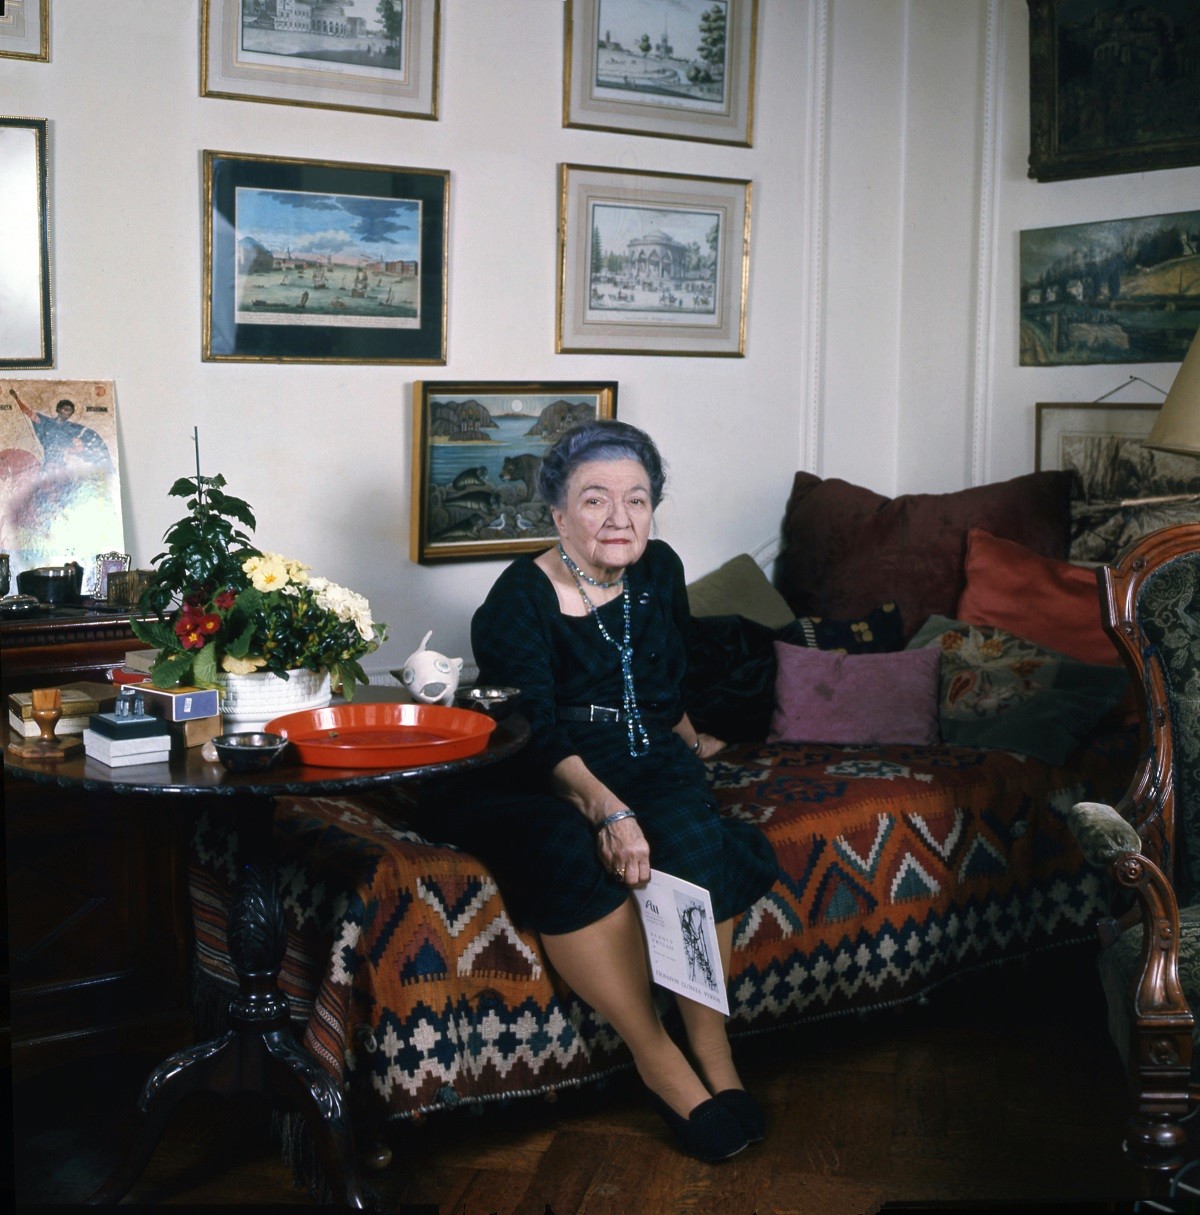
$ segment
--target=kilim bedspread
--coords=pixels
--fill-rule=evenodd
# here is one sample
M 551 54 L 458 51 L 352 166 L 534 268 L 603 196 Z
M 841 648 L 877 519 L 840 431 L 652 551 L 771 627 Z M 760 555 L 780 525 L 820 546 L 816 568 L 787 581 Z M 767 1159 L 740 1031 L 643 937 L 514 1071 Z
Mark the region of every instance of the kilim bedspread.
M 734 1035 L 912 1000 L 960 970 L 1091 935 L 1091 922 L 1104 906 L 1101 887 L 1072 842 L 1063 815 L 1079 799 L 1115 801 L 1128 785 L 1136 745 L 1132 734 L 1097 739 L 1064 769 L 1004 752 L 948 747 L 852 748 L 790 744 L 744 746 L 727 752 L 710 767 L 723 811 L 756 822 L 772 839 L 784 876 L 737 924 L 730 991 Z M 358 797 L 283 800 L 276 815 L 279 879 L 290 935 L 281 981 L 309 1051 L 351 1087 L 359 1115 L 396 1119 L 442 1108 L 537 1093 L 592 1080 L 631 1061 L 614 1032 L 549 974 L 536 938 L 513 927 L 490 873 L 466 853 L 429 843 L 405 825 L 406 801 Z M 196 831 L 189 875 L 201 983 L 235 984 L 225 947 L 225 917 L 234 881 L 236 841 L 227 823 L 205 816 Z

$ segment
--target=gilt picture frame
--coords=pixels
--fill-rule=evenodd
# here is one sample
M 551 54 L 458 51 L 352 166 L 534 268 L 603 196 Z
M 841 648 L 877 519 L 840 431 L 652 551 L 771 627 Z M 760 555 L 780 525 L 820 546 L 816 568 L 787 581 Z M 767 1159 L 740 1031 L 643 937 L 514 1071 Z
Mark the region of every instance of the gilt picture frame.
M 563 126 L 748 147 L 752 145 L 759 0 L 564 0 Z
M 1112 563 L 1143 534 L 1178 523 L 1200 521 L 1200 459 L 1144 447 L 1162 404 L 1108 402 L 1040 402 L 1036 406 L 1035 467 L 1039 470 L 1064 470 L 1072 473 L 1070 559 L 1085 564 Z
M 1029 0 L 1030 128 L 1029 176 L 1041 182 L 1114 174 L 1143 172 L 1200 164 L 1200 80 L 1192 70 L 1189 19 L 1195 10 L 1193 0 L 1158 0 L 1151 6 L 1129 6 L 1121 0 Z
M 446 360 L 449 171 L 205 151 L 203 159 L 204 203 L 204 299 L 201 357 L 211 361 L 440 364 Z
M 438 119 L 441 0 L 343 0 L 321 12 L 306 4 L 283 16 L 249 0 L 202 0 L 200 96 L 276 104 L 305 106 L 428 120 Z
M 505 557 L 547 549 L 557 537 L 548 506 L 537 500 L 535 480 L 544 453 L 567 428 L 580 422 L 616 417 L 618 386 L 615 381 L 418 381 L 413 387 L 411 559 L 418 564 Z
M 49 30 L 50 23 L 49 0 L 6 0 L 0 7 L 0 58 L 21 59 L 48 63 L 50 55 Z
M 564 164 L 560 168 L 556 352 L 742 357 L 745 352 L 751 216 L 751 183 L 747 180 Z
M 0 369 L 54 367 L 54 349 L 47 164 L 48 120 L 0 116 L 0 266 Z

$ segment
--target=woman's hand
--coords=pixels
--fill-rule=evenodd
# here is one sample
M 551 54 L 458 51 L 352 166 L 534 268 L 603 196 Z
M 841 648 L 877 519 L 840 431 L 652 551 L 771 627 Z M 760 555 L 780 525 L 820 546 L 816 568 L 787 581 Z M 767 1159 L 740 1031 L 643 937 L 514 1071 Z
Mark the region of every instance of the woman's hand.
M 695 753 L 703 760 L 707 760 L 726 748 L 727 743 L 709 734 L 697 732 L 696 738 L 698 745 Z
M 650 880 L 650 847 L 634 816 L 620 820 L 602 829 L 598 834 L 597 845 L 602 865 L 617 880 L 630 887 L 636 886 Z

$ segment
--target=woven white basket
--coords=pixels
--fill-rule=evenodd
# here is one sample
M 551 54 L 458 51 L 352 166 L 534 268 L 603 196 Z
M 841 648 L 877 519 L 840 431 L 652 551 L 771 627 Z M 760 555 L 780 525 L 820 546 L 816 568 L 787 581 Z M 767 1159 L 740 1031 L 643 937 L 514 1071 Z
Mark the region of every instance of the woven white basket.
M 239 731 L 257 731 L 272 719 L 290 713 L 321 707 L 328 704 L 332 697 L 329 672 L 315 672 L 304 669 L 291 670 L 287 680 L 272 672 L 257 672 L 245 675 L 219 674 L 217 679 L 222 691 L 221 714 L 227 727 Z

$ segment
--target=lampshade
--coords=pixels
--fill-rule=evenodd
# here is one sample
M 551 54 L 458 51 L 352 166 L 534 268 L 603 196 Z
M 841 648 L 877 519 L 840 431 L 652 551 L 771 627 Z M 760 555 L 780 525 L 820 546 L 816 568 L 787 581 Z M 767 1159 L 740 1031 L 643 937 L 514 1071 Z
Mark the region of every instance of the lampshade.
M 1143 443 L 1145 447 L 1188 455 L 1200 455 L 1200 334 L 1192 342 L 1149 435 Z

